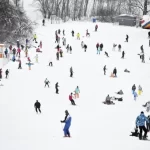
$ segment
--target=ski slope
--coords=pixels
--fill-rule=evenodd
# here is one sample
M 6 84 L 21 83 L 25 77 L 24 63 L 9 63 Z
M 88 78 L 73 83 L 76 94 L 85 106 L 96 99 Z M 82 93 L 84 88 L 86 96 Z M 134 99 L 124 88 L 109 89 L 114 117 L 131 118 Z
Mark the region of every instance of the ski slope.
M 0 88 L 0 150 L 59 150 L 81 150 L 85 149 L 92 150 L 97 150 L 101 149 L 106 150 L 149 150 L 150 146 L 150 141 L 139 141 L 138 138 L 129 136 L 135 125 L 135 120 L 142 110 L 148 115 L 142 105 L 149 100 L 150 74 L 150 60 L 149 62 L 150 51 L 148 46 L 147 31 L 139 28 L 119 26 L 115 26 L 105 23 L 98 23 L 99 27 L 98 32 L 94 32 L 94 28 L 95 24 L 88 22 L 71 22 L 63 24 L 51 24 L 46 21 L 46 27 L 41 26 L 41 21 L 35 32 L 38 38 L 38 43 L 41 39 L 43 43 L 42 53 L 39 53 L 39 63 L 35 64 L 35 48 L 29 49 L 29 55 L 34 65 L 28 71 L 27 60 L 23 52 L 21 52 L 22 70 L 18 70 L 18 62 L 11 62 L 3 68 L 3 72 L 8 68 L 10 72 L 9 80 L 3 79 L 2 82 L 4 86 Z M 56 59 L 55 29 L 65 29 L 67 44 L 71 45 L 73 49 L 72 54 L 67 53 L 65 47 L 61 45 L 65 56 L 58 61 Z M 72 117 L 72 123 L 70 130 L 72 138 L 63 138 L 63 124 L 60 123 L 60 120 L 64 119 L 66 108 Z M 122 102 L 115 101 L 116 105 L 105 105 L 102 103 L 105 99 L 107 95 L 119 97 L 114 93 L 122 89 L 124 93 Z M 78 84 L 81 92 L 79 99 L 75 100 L 77 106 L 72 106 L 68 98 L 69 94 L 74 91 Z M 131 89 L 133 84 L 142 86 L 144 92 L 134 101 Z M 125 52 L 125 59 L 121 59 L 121 52 L 116 51 L 112 51 L 112 47 L 113 43 L 120 44 Z M 146 64 L 142 63 L 137 54 L 140 53 L 140 45 L 144 45 Z M 36 114 L 34 107 L 35 100 L 39 100 L 42 106 L 42 114 Z M 96 42 L 104 43 L 104 49 L 99 56 L 96 53 Z M 118 78 L 110 78 L 110 74 L 116 66 L 118 73 Z M 59 81 L 60 89 L 60 95 L 55 95 L 55 83 Z M 82 39 L 88 46 L 86 54 L 81 47 L 81 43 Z M 44 81 L 47 77 L 50 82 L 50 88 L 44 88 Z M 72 65 L 74 72 L 74 78 L 69 78 L 69 69 Z M 84 36 L 87 28 L 92 36 L 88 38 Z M 52 56 L 54 67 L 49 67 L 48 64 Z M 126 34 L 129 34 L 129 43 L 124 43 Z M 81 40 L 76 40 L 76 35 L 79 31 L 81 35 Z M 105 64 L 107 67 L 106 76 L 103 75 L 103 68 Z M 132 72 L 129 74 L 123 72 L 126 68 Z M 70 36 L 73 28 L 75 32 L 75 37 Z M 110 58 L 106 58 L 104 51 L 109 53 Z

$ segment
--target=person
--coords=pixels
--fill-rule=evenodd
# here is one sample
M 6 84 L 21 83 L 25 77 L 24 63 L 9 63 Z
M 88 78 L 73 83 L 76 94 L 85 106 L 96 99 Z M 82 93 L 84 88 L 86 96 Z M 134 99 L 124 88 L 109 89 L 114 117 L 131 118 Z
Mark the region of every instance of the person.
M 71 66 L 70 71 L 70 77 L 73 77 L 73 68 Z
M 56 94 L 59 94 L 59 91 L 58 86 L 59 88 L 58 82 L 55 84 Z
M 64 120 L 59 121 L 62 123 L 65 123 L 65 125 L 63 129 L 64 133 L 64 137 L 71 137 L 69 129 L 70 128 L 72 119 L 68 111 L 69 110 L 65 110 L 65 116 Z
M 97 32 L 98 26 L 96 23 L 95 28 L 95 32 Z
M 33 42 L 34 40 L 36 44 L 37 42 L 37 36 L 38 35 L 34 34 L 33 38 Z
M 88 31 L 88 28 L 86 31 L 86 37 L 91 35 L 90 34 Z
M 145 122 L 148 121 L 148 118 L 145 116 L 143 110 L 140 115 L 136 118 L 136 126 L 139 127 L 140 130 L 139 139 L 142 140 L 142 133 L 144 130 L 144 134 L 143 139 L 145 140 L 147 136 L 147 130 L 145 126 Z
M 63 36 L 65 36 L 65 30 L 63 28 Z
M 85 44 L 84 44 L 84 47 L 85 51 L 84 49 L 85 53 L 87 49 L 87 45 Z
M 100 50 L 101 52 L 100 45 L 97 50 L 97 54 L 101 55 L 100 54 Z
M 124 59 L 125 52 L 123 50 L 122 52 L 122 57 L 120 58 Z
M 142 88 L 139 84 L 138 91 L 138 95 L 142 95 L 140 94 L 144 91 L 142 91 Z
M 29 70 L 31 70 L 31 65 L 33 65 L 30 60 L 27 64 L 26 62 L 27 66 L 28 64 Z
M 146 106 L 146 111 L 149 112 L 150 110 L 150 102 L 148 102 Z
M 2 79 L 2 67 L 0 70 L 0 79 Z
M 117 44 L 114 43 L 113 45 L 113 49 L 111 50 L 115 51 L 115 49 L 117 45 Z
M 98 42 L 96 45 L 97 52 L 98 51 L 100 44 Z
M 118 69 L 114 68 L 113 73 L 116 78 L 117 76 L 117 70 Z
M 80 40 L 80 33 L 77 33 L 77 40 Z
M 126 34 L 126 41 L 124 42 L 128 42 L 129 38 L 128 34 L 127 36 Z
M 130 71 L 126 69 L 125 68 L 124 72 L 130 73 Z
M 9 70 L 8 69 L 5 71 L 6 77 L 7 80 L 9 74 Z
M 49 66 L 53 66 L 52 58 L 51 59 L 50 57 Z
M 67 44 L 66 50 L 67 48 L 67 53 L 68 53 L 70 48 L 69 44 Z
M 42 45 L 43 45 L 41 40 L 39 46 L 42 50 Z
M 38 114 L 39 111 L 41 113 L 40 107 L 41 107 L 40 101 L 39 103 L 37 99 L 34 105 L 35 109 L 35 110 Z
M 5 54 L 6 59 L 8 56 L 8 49 L 6 48 L 4 52 Z
M 39 45 L 38 48 L 37 47 L 36 52 L 42 52 L 40 49 Z
M 143 45 L 139 48 L 141 49 L 141 53 L 144 53 L 144 50 Z
M 119 53 L 121 50 L 121 45 L 119 43 L 118 48 Z
M 70 46 L 69 51 L 70 49 L 70 54 L 72 54 L 72 46 Z
M 81 44 L 81 48 L 84 48 L 84 42 L 82 40 Z
M 105 104 L 113 104 L 113 101 L 111 101 L 111 98 L 108 94 L 105 101 Z
M 134 95 L 134 99 L 135 101 L 138 96 L 137 92 L 135 91 L 134 90 L 133 97 Z
M 146 118 L 148 118 L 148 121 L 146 121 L 147 130 L 149 133 L 150 129 L 150 115 Z
M 61 34 L 61 30 L 59 28 L 58 30 L 58 34 Z
M 121 90 L 117 92 L 117 94 L 122 95 L 124 94 L 122 90 Z
M 72 37 L 74 37 L 74 30 L 72 30 L 72 31 L 71 34 L 72 32 Z
M 63 57 L 63 52 L 61 48 L 60 50 L 59 54 L 60 52 L 60 57 Z
M 106 74 L 106 69 L 107 71 L 106 64 L 103 69 L 104 73 L 105 76 Z
M 49 87 L 49 83 L 50 83 L 48 79 L 46 78 L 44 82 L 45 84 L 45 88 L 47 84 L 48 88 Z
M 130 137 L 131 136 L 139 137 L 138 127 L 137 126 L 134 130 L 136 131 L 132 132 L 131 133 Z
M 72 105 L 76 105 L 74 100 L 73 99 L 73 94 L 72 92 L 69 96 L 69 100 L 70 100 Z
M 42 20 L 43 26 L 45 26 L 45 19 Z
M 103 43 L 101 43 L 100 46 L 99 45 L 101 52 L 103 49 Z
M 75 90 L 75 99 L 78 98 L 79 98 L 79 96 L 80 90 L 78 86 L 77 86 Z
M 20 59 L 17 61 L 19 62 L 18 69 L 22 69 L 21 63 L 22 64 Z
M 108 58 L 110 56 L 108 54 L 105 50 L 105 54 Z
M 133 95 L 135 91 L 136 89 L 135 83 L 132 87 L 132 93 Z
M 56 55 L 56 60 L 59 60 L 59 54 L 60 54 L 57 50 Z

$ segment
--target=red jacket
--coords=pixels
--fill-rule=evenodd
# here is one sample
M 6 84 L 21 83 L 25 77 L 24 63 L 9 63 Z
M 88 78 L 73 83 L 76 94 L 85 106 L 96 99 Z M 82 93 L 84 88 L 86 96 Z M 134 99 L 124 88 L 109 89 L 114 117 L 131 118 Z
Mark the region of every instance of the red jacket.
M 71 94 L 70 96 L 69 94 L 69 100 L 71 101 L 73 99 Z
M 18 47 L 17 52 L 20 53 L 21 51 L 20 47 L 19 49 Z

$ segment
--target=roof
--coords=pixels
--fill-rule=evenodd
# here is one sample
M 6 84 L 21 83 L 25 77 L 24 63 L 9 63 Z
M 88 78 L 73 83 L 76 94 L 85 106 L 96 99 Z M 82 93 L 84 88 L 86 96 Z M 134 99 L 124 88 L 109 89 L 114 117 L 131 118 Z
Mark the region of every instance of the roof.
M 117 17 L 137 17 L 134 15 L 122 14 Z

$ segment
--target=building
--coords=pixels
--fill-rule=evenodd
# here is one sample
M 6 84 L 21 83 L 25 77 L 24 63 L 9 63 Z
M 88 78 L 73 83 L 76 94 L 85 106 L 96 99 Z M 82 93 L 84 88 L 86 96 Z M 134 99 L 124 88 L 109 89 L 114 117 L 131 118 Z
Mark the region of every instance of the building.
M 136 26 L 137 24 L 137 17 L 132 15 L 122 14 L 118 16 L 117 15 L 114 19 L 114 22 L 118 22 L 119 25 L 130 26 Z

